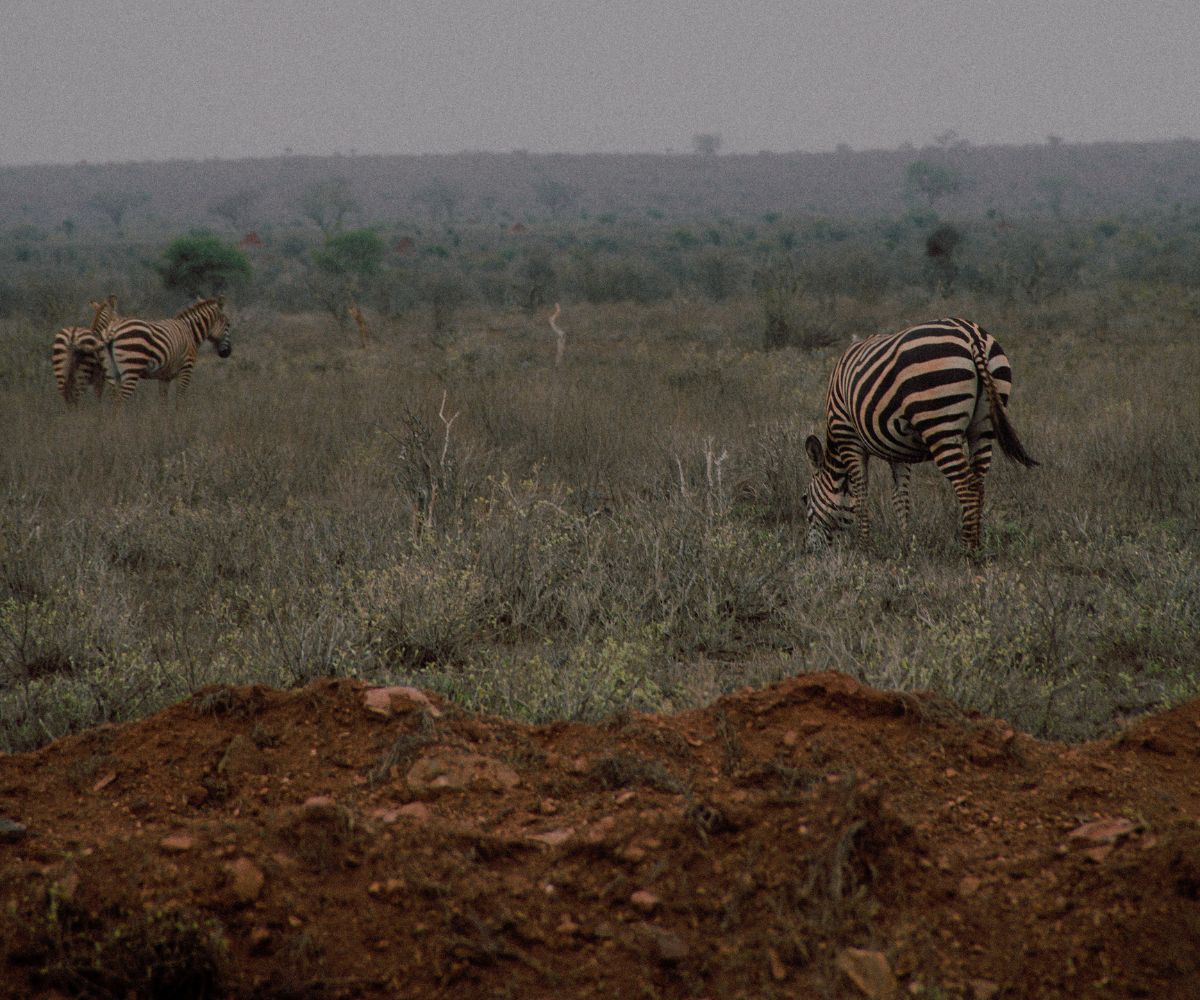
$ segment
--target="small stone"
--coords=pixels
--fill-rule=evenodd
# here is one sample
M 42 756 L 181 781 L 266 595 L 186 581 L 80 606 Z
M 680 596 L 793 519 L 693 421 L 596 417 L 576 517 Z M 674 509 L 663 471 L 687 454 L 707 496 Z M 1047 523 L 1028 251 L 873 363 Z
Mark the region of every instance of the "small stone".
M 192 836 L 182 833 L 178 833 L 167 836 L 160 841 L 160 847 L 164 850 L 171 852 L 184 852 L 192 849 L 195 845 L 195 840 Z
M 0 817 L 0 843 L 17 843 L 23 840 L 26 836 L 28 831 L 25 825 L 8 818 Z
M 406 804 L 400 807 L 396 811 L 398 817 L 422 821 L 429 820 L 432 815 L 430 808 L 423 802 L 415 801 Z
M 615 825 L 615 817 L 610 815 L 601 818 L 589 827 L 584 835 L 584 839 L 589 843 L 601 843 Z
M 441 717 L 441 711 L 424 692 L 416 688 L 404 686 L 383 688 L 372 688 L 364 693 L 364 704 L 368 711 L 384 717 L 389 717 L 398 711 L 420 708 L 434 718 Z
M 671 931 L 649 925 L 644 925 L 646 934 L 652 942 L 658 960 L 665 964 L 675 964 L 686 958 L 689 952 L 688 946 L 685 940 L 677 934 Z
M 1115 843 L 1120 837 L 1130 834 L 1136 829 L 1136 824 L 1131 820 L 1124 818 L 1108 818 L 1086 823 L 1072 831 L 1069 836 L 1072 838 L 1083 839 L 1096 843 L 1107 844 Z
M 387 825 L 395 823 L 399 817 L 399 808 L 375 807 L 366 811 L 369 817 Z
M 225 865 L 225 869 L 231 878 L 231 888 L 238 901 L 245 904 L 254 902 L 260 895 L 265 882 L 265 877 L 263 873 L 251 859 L 243 856 L 235 861 Z
M 768 957 L 772 979 L 776 982 L 781 983 L 787 978 L 787 970 L 777 950 L 773 948 L 768 948 Z
M 269 948 L 271 941 L 271 932 L 267 927 L 257 926 L 251 930 L 249 937 L 250 948 L 254 952 L 262 952 Z
M 558 804 L 553 798 L 546 798 L 539 801 L 538 806 L 538 811 L 543 815 L 554 815 L 558 810 Z
M 323 811 L 334 807 L 336 803 L 333 797 L 325 795 L 319 795 L 315 796 L 311 796 L 304 801 L 303 808 L 308 811 Z
M 990 1000 L 998 994 L 1000 990 L 1000 985 L 990 980 L 982 979 L 972 979 L 968 981 L 968 986 L 971 992 L 972 1000 Z
M 575 833 L 574 828 L 567 827 L 555 829 L 547 832 L 529 835 L 529 839 L 545 844 L 552 847 L 560 845 L 568 840 Z
M 634 799 L 637 794 L 635 790 L 631 789 L 627 789 L 618 793 L 615 798 L 615 804 L 622 805 Z
M 845 948 L 836 956 L 835 965 L 854 985 L 862 994 L 872 1000 L 895 1000 L 898 994 L 898 984 L 886 957 L 882 952 L 851 948 Z
M 650 913 L 658 907 L 661 901 L 660 897 L 651 891 L 645 890 L 637 890 L 630 897 L 630 903 L 638 910 L 645 913 Z
M 1114 849 L 1114 845 L 1110 844 L 1101 844 L 1099 845 L 1085 849 L 1081 853 L 1086 859 L 1095 863 L 1102 863 Z
M 564 917 L 556 928 L 556 932 L 566 935 L 573 935 L 579 931 L 580 925 L 568 917 Z
M 782 744 L 788 748 L 794 748 L 797 744 L 799 740 L 799 735 L 795 729 L 789 729 L 784 734 L 782 738 Z
M 239 784 L 253 776 L 260 775 L 266 768 L 266 759 L 262 750 L 248 737 L 242 734 L 236 734 L 230 740 L 223 755 L 217 765 L 217 772 L 221 777 Z
M 449 751 L 419 758 L 404 776 L 408 786 L 417 795 L 449 791 L 460 791 L 472 788 L 482 788 L 497 791 L 509 791 L 520 784 L 520 777 L 513 768 L 494 758 L 478 754 Z
M 638 863 L 645 859 L 647 854 L 644 848 L 634 844 L 631 844 L 622 851 L 622 857 L 626 860 L 634 863 Z
M 117 777 L 116 771 L 109 771 L 98 779 L 92 787 L 92 792 L 95 793 L 100 791 L 115 781 Z
M 981 879 L 975 876 L 963 876 L 958 887 L 959 896 L 968 897 L 977 892 L 981 885 Z

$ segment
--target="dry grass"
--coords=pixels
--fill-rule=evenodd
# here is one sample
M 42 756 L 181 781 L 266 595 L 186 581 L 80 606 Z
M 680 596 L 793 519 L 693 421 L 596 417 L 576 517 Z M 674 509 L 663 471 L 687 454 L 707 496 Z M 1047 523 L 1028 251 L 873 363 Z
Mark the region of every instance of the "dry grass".
M 808 470 L 798 444 L 819 419 L 825 377 L 840 347 L 763 353 L 755 301 L 567 307 L 567 360 L 554 368 L 554 337 L 541 314 L 464 312 L 455 331 L 437 334 L 421 316 L 379 324 L 370 350 L 326 319 L 246 311 L 237 325 L 233 359 L 205 355 L 179 408 L 140 392 L 124 414 L 86 404 L 69 413 L 52 390 L 46 330 L 22 319 L 0 321 L 0 415 L 6 434 L 0 463 L 0 749 L 17 750 L 101 721 L 137 716 L 213 683 L 297 684 L 326 673 L 432 685 L 467 705 L 532 719 L 594 717 L 625 708 L 683 708 L 735 687 L 805 670 L 838 669 L 884 687 L 932 690 L 1041 733 L 1071 738 L 1099 733 L 1130 714 L 1199 693 L 1200 524 L 1200 365 L 1192 312 L 1183 298 L 1111 295 L 1104 308 L 1082 295 L 1031 304 L 929 301 L 915 295 L 838 307 L 839 331 L 874 332 L 952 312 L 977 318 L 1000 337 L 1016 367 L 1012 420 L 1042 467 L 1031 472 L 999 463 L 989 480 L 983 556 L 969 560 L 955 543 L 956 507 L 931 466 L 917 470 L 911 538 L 899 538 L 885 503 L 886 470 L 875 467 L 872 543 L 808 555 L 796 517 Z

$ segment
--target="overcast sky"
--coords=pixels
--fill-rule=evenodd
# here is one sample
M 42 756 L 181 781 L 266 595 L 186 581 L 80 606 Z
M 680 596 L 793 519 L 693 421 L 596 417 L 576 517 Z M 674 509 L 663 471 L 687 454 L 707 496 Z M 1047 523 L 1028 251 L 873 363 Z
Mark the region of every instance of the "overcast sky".
M 855 148 L 892 148 L 908 140 L 920 145 L 951 128 L 975 144 L 1041 141 L 1050 133 L 1075 141 L 1200 138 L 1200 0 L 692 0 L 324 0 L 0 0 L 0 164 L 280 155 L 288 148 L 298 154 L 450 152 L 468 150 L 590 152 L 688 150 L 694 133 L 720 133 L 724 152 L 823 150 L 845 142 Z

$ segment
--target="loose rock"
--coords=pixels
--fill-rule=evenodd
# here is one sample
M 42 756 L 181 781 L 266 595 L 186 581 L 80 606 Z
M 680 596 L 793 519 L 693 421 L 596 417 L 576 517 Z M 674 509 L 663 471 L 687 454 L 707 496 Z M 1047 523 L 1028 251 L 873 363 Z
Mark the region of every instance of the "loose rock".
M 851 948 L 846 948 L 839 953 L 835 961 L 837 967 L 863 995 L 872 1000 L 895 1000 L 899 992 L 898 984 L 886 957 L 882 952 Z

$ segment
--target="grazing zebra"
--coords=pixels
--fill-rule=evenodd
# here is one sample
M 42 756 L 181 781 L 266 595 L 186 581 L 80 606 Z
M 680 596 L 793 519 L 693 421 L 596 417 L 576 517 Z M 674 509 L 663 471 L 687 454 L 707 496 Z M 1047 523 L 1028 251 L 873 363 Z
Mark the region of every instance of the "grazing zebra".
M 1007 456 L 1029 467 L 1037 464 L 1023 448 L 1005 410 L 1011 387 L 1011 367 L 998 341 L 972 321 L 950 318 L 915 326 L 894 334 L 878 335 L 850 345 L 831 373 L 826 401 L 826 444 L 810 434 L 804 446 L 815 471 L 806 499 L 809 545 L 827 544 L 833 533 L 855 518 L 861 539 L 869 537 L 867 505 L 867 463 L 872 455 L 890 464 L 894 483 L 893 504 L 902 529 L 907 529 L 911 464 L 932 460 L 951 483 L 961 508 L 961 538 L 970 550 L 979 546 L 985 475 L 990 467 L 993 437 Z
M 229 320 L 224 311 L 224 298 L 197 300 L 183 309 L 172 319 L 152 321 L 130 318 L 118 320 L 109 327 L 105 336 L 103 349 L 110 379 L 116 388 L 118 406 L 130 397 L 140 379 L 149 378 L 161 380 L 160 394 L 165 401 L 170 380 L 178 379 L 177 400 L 187 388 L 200 344 L 205 340 L 212 341 L 220 358 L 227 358 L 232 352 L 229 331 Z
M 110 295 L 105 301 L 88 303 L 95 311 L 91 327 L 71 326 L 60 329 L 52 342 L 51 360 L 59 394 L 69 406 L 77 403 L 81 384 L 92 384 L 98 399 L 102 398 L 105 380 L 104 365 L 100 354 L 103 332 L 115 317 L 116 296 Z

